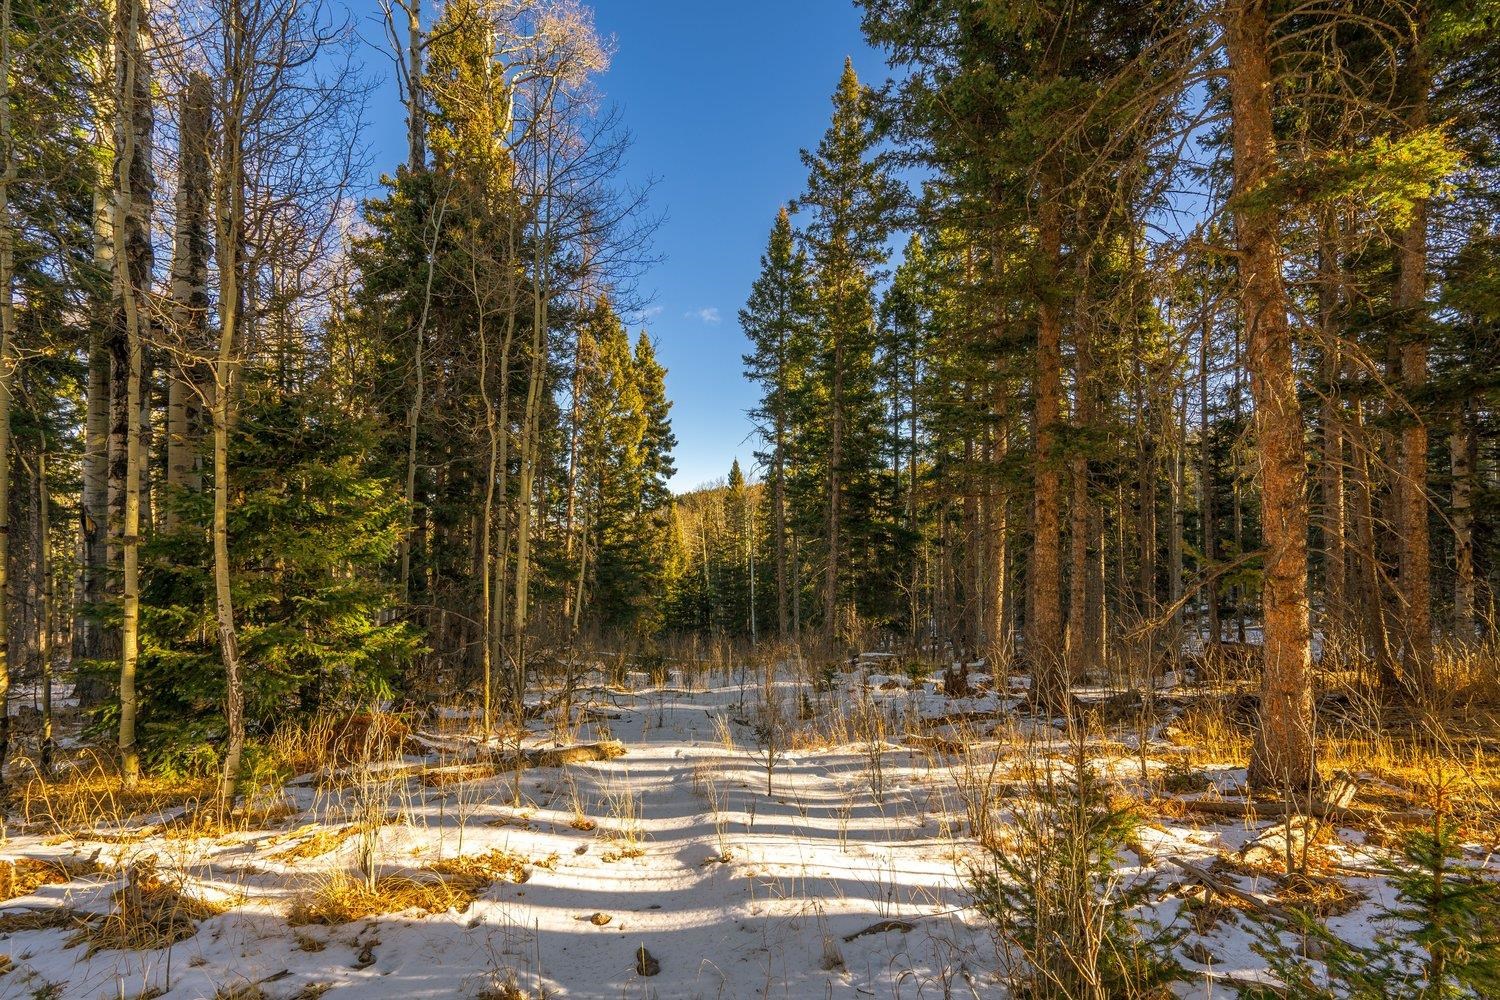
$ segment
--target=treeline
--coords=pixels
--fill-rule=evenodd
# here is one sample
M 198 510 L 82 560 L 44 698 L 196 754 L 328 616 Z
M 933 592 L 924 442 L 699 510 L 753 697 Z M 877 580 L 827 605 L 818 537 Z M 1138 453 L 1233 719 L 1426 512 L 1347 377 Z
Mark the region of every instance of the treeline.
M 1030 663 L 1040 703 L 1063 707 L 1065 685 L 1108 663 L 1155 663 L 1191 643 L 1259 642 L 1265 671 L 1254 779 L 1283 788 L 1313 779 L 1313 650 L 1369 671 L 1390 698 L 1437 697 L 1436 642 L 1472 643 L 1494 627 L 1500 380 L 1500 235 L 1496 228 L 1497 27 L 1493 5 L 1406 0 L 1347 9 L 1249 1 L 1142 3 L 862 0 L 866 36 L 888 53 L 895 79 L 873 92 L 845 65 L 824 140 L 803 154 L 809 182 L 776 220 L 741 322 L 753 346 L 746 372 L 761 385 L 762 563 L 772 568 L 760 607 L 777 634 L 851 644 L 874 634 Z M 907 234 L 898 266 L 886 268 L 891 241 Z
M 644 194 L 617 181 L 628 138 L 594 86 L 610 55 L 585 8 L 568 0 L 450 0 L 426 20 L 419 0 L 398 0 L 384 9 L 408 124 L 406 159 L 368 200 L 355 197 L 367 86 L 358 68 L 371 54 L 332 5 L 271 0 L 0 1 L 0 471 L 0 699 L 0 766 L 6 763 L 11 708 L 35 698 L 42 711 L 31 763 L 45 775 L 52 763 L 52 687 L 66 668 L 96 736 L 116 740 L 126 785 L 146 767 L 221 772 L 223 802 L 232 803 L 255 740 L 280 720 L 388 699 L 473 698 L 489 726 L 519 706 L 533 662 L 588 629 L 648 637 L 662 627 L 671 532 L 672 432 L 662 370 L 648 335 L 627 331 L 632 279 L 648 258 Z
M 665 625 L 670 632 L 751 641 L 778 638 L 774 614 L 766 615 L 776 597 L 764 552 L 764 527 L 761 522 L 765 493 L 764 484 L 748 482 L 737 459 L 733 461 L 727 479 L 678 496 L 674 501 L 671 588 L 666 592 Z

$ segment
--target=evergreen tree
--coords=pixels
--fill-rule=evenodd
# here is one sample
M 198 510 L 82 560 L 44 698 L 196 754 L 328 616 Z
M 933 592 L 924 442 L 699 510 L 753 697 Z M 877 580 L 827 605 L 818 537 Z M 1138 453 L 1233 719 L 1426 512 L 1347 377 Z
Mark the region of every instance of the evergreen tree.
M 813 269 L 814 327 L 807 391 L 801 395 L 804 461 L 818 470 L 822 512 L 802 511 L 803 537 L 819 539 L 823 568 L 823 630 L 826 640 L 853 639 L 858 623 L 857 602 L 870 595 L 876 563 L 878 479 L 884 427 L 878 402 L 873 286 L 889 254 L 884 242 L 902 195 L 872 118 L 872 99 L 847 59 L 834 98 L 831 125 L 816 149 L 801 154 L 809 173 L 807 187 L 795 207 L 809 218 L 800 235 Z
M 796 450 L 796 418 L 807 384 L 812 345 L 812 311 L 811 286 L 806 255 L 797 246 L 787 209 L 781 208 L 760 261 L 760 271 L 738 320 L 753 350 L 743 357 L 747 376 L 761 385 L 761 402 L 751 413 L 767 446 L 755 456 L 768 469 L 769 538 L 773 561 L 778 636 L 783 640 L 801 631 L 801 577 L 788 500 L 790 465 Z

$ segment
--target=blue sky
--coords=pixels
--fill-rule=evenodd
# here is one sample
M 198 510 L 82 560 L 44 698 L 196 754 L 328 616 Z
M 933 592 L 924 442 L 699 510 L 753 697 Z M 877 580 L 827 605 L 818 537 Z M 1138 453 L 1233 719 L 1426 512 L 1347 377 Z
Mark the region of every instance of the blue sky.
M 667 218 L 656 234 L 655 251 L 663 259 L 641 280 L 641 291 L 652 298 L 647 326 L 666 366 L 678 443 L 674 489 L 688 489 L 726 474 L 735 456 L 749 469 L 753 447 L 746 411 L 756 403 L 756 389 L 743 379 L 740 359 L 747 346 L 737 322 L 778 206 L 799 193 L 806 178 L 797 151 L 817 144 L 831 113 L 830 98 L 847 54 L 866 83 L 878 83 L 887 75 L 881 55 L 866 45 L 859 31 L 859 12 L 849 0 L 592 0 L 599 32 L 615 39 L 615 56 L 600 85 L 634 137 L 626 181 L 656 180 L 650 207 Z M 383 78 L 369 109 L 372 174 L 392 170 L 405 153 L 404 126 L 386 58 L 371 49 L 367 68 Z M 361 34 L 377 44 L 381 33 L 368 15 L 359 18 Z M 347 0 L 351 9 L 375 10 L 374 0 Z

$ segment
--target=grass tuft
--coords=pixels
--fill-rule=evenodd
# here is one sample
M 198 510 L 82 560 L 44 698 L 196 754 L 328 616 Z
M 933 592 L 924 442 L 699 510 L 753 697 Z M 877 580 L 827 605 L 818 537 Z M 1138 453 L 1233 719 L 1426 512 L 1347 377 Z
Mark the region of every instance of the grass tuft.
M 338 872 L 300 895 L 293 903 L 288 914 L 288 922 L 294 926 L 314 924 L 336 926 L 376 916 L 415 910 L 430 914 L 453 910 L 463 913 L 493 880 L 471 875 L 457 875 L 425 879 L 406 876 L 385 876 L 377 879 L 372 888 L 365 880 Z

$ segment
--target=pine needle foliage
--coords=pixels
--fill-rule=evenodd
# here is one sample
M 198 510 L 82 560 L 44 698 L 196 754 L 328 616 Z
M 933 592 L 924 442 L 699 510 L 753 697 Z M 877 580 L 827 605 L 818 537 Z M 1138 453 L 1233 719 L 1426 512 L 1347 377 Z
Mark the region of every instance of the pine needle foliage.
M 1395 995 L 1420 1000 L 1475 1000 L 1500 995 L 1500 884 L 1465 862 L 1459 825 L 1440 813 L 1430 827 L 1408 831 L 1385 873 L 1396 894 L 1393 902 L 1380 907 L 1373 920 L 1384 928 L 1370 945 L 1350 944 L 1307 915 L 1298 914 L 1302 924 L 1296 939 L 1289 939 L 1270 926 L 1260 927 L 1257 949 L 1266 959 L 1281 985 L 1242 991 L 1244 1000 L 1270 1000 L 1275 997 L 1296 997 L 1311 1000 L 1377 1000 Z M 1315 953 L 1323 957 L 1317 963 L 1308 957 Z
M 1140 909 L 1155 895 L 1156 880 L 1123 875 L 1124 852 L 1139 822 L 1132 809 L 1112 803 L 1108 787 L 1088 762 L 1080 744 L 1072 759 L 1036 781 L 1035 798 L 1016 808 L 1007 827 L 982 842 L 983 858 L 970 868 L 968 883 L 978 909 L 996 926 L 1014 995 L 1043 1000 L 1103 1000 L 1107 998 L 1164 996 L 1167 986 L 1185 975 L 1171 951 L 1182 933 L 1160 923 Z

